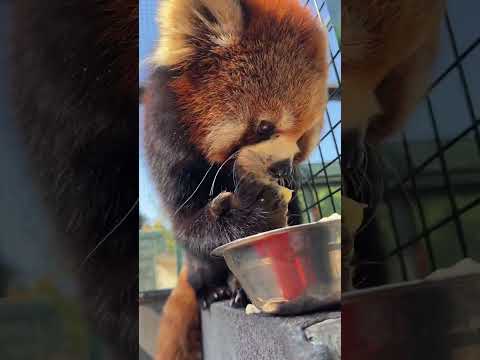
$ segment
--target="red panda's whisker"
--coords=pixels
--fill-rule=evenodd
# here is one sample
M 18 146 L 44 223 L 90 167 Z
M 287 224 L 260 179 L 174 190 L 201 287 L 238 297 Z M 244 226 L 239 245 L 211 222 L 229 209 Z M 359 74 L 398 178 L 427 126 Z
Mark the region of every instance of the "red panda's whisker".
M 212 164 L 206 172 L 200 182 L 192 193 L 180 206 L 175 212 L 173 216 L 175 217 L 178 213 L 193 197 L 197 192 L 207 177 L 211 170 L 214 166 L 214 164 Z
M 80 270 L 84 265 L 90 258 L 101 245 L 109 238 L 111 234 L 115 232 L 118 227 L 124 222 L 133 211 L 138 204 L 139 203 L 139 199 L 137 197 L 137 199 L 130 209 L 127 212 L 117 224 L 106 234 L 86 256 L 79 266 Z
M 229 161 L 237 155 L 241 151 L 239 150 L 230 155 L 222 164 L 221 164 L 214 177 L 210 191 L 209 196 L 210 194 L 210 198 L 213 195 L 215 183 L 217 178 L 219 174 L 222 169 L 227 163 Z

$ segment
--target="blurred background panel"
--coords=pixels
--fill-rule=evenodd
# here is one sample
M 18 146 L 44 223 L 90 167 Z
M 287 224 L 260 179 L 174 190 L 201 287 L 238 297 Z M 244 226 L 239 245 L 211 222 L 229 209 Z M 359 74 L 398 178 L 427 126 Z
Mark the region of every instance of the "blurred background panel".
M 450 266 L 467 257 L 480 261 L 480 244 L 477 227 L 480 216 L 480 76 L 478 70 L 480 59 L 480 30 L 476 15 L 480 10 L 479 2 L 448 0 L 441 31 L 441 47 L 433 69 L 432 81 L 427 96 L 420 102 L 411 116 L 404 131 L 386 142 L 378 152 L 383 164 L 382 173 L 386 188 L 384 200 L 371 222 L 364 229 L 358 242 L 365 250 L 359 266 L 361 276 L 356 281 L 358 286 L 364 287 L 423 278 L 437 269 Z
M 85 313 L 84 300 L 80 295 L 77 275 L 64 247 L 65 240 L 58 227 L 57 219 L 48 206 L 42 189 L 39 185 L 32 170 L 31 158 L 25 145 L 24 138 L 14 116 L 11 86 L 17 80 L 12 77 L 12 47 L 13 7 L 14 1 L 2 0 L 0 4 L 0 83 L 0 358 L 5 360 L 16 359 L 87 359 L 96 360 L 109 358 L 110 352 L 105 345 L 105 340 L 92 330 L 92 324 Z M 89 26 L 87 19 L 84 26 Z

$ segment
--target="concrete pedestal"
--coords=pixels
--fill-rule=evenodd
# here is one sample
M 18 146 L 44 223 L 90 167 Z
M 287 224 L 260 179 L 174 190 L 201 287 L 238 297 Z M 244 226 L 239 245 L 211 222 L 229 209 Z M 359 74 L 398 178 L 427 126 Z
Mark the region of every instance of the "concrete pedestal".
M 287 317 L 281 317 L 262 315 L 246 315 L 244 310 L 233 309 L 229 307 L 228 302 L 220 302 L 212 305 L 209 310 L 202 311 L 202 328 L 205 360 L 340 360 L 341 317 L 339 312 L 317 313 L 303 316 Z

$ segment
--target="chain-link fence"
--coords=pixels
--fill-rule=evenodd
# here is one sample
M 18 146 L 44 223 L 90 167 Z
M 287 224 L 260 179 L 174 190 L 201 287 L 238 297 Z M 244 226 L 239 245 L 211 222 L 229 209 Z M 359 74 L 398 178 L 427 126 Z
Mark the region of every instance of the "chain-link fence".
M 442 37 L 440 53 L 434 68 L 434 75 L 428 94 L 419 105 L 402 133 L 384 145 L 380 151 L 383 158 L 383 176 L 386 186 L 384 201 L 379 208 L 372 223 L 357 240 L 358 246 L 369 253 L 364 259 L 363 267 L 371 270 L 362 273 L 375 278 L 370 285 L 421 278 L 437 269 L 449 266 L 468 256 L 480 261 L 480 244 L 477 227 L 480 215 L 480 78 L 476 65 L 480 59 L 480 29 L 477 24 L 479 5 L 472 2 L 449 1 L 442 28 Z
M 324 117 L 324 127 L 319 144 L 307 162 L 301 165 L 299 177 L 300 189 L 296 194 L 302 210 L 301 215 L 302 222 L 312 222 L 336 212 L 341 214 L 341 173 L 340 166 L 341 144 L 341 54 L 339 45 L 340 41 L 339 30 L 340 0 L 330 1 L 309 0 L 304 2 L 314 13 L 326 26 L 328 31 L 330 60 L 329 67 L 329 99 Z

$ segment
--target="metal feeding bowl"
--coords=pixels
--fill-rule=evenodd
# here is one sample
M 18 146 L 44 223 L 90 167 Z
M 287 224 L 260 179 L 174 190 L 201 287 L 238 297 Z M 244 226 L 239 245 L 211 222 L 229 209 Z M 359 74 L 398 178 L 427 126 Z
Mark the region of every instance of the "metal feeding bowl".
M 340 303 L 341 293 L 341 221 L 340 216 L 335 214 L 318 222 L 288 227 L 262 233 L 234 241 L 223 246 L 216 248 L 211 254 L 215 256 L 223 256 L 229 268 L 238 280 L 254 305 L 264 313 L 279 314 L 298 314 L 317 310 Z

